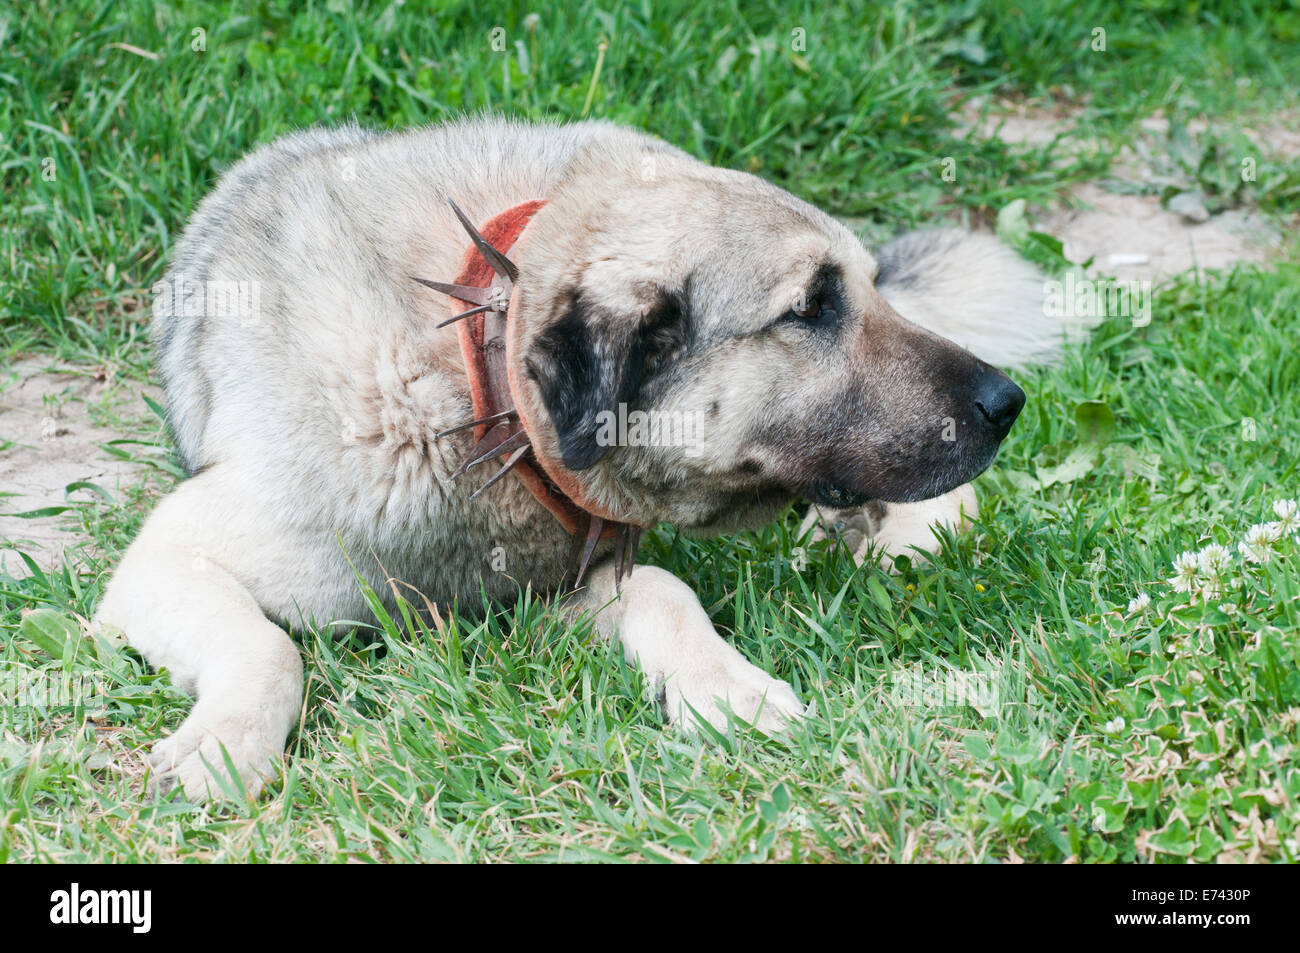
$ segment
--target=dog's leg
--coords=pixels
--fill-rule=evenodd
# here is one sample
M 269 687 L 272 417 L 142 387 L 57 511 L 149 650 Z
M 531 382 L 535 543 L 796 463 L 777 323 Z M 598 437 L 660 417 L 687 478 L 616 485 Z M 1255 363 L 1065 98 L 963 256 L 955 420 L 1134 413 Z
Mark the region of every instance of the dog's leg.
M 595 626 L 605 639 L 619 639 L 628 663 L 639 665 L 664 708 L 670 723 L 697 730 L 701 719 L 721 731 L 727 730 L 726 705 L 740 718 L 766 732 L 775 734 L 806 712 L 790 686 L 753 665 L 718 634 L 693 591 L 674 575 L 654 566 L 637 566 L 615 593 L 613 564 L 606 562 L 592 569 L 586 588 L 574 597 L 574 606 L 596 610 Z
M 157 507 L 127 551 L 96 612 L 96 624 L 118 627 L 152 666 L 168 668 L 175 683 L 198 698 L 191 713 L 174 734 L 156 744 L 150 754 L 156 787 L 164 791 L 179 783 L 191 801 L 220 796 L 221 790 L 204 761 L 225 778 L 224 745 L 248 794 L 255 795 L 273 772 L 300 708 L 303 686 L 302 658 L 284 631 L 265 617 L 250 592 L 220 563 L 242 531 L 229 520 L 229 510 L 208 491 L 209 473 L 183 483 Z
M 861 565 L 872 553 L 881 567 L 893 571 L 895 556 L 906 555 L 914 559 L 925 553 L 937 554 L 942 546 L 932 530 L 936 527 L 947 526 L 959 532 L 965 532 L 979 512 L 973 486 L 965 484 L 937 498 L 913 503 L 880 503 L 875 501 L 862 508 L 847 510 L 826 510 L 811 506 L 801 529 L 801 536 L 812 530 L 812 541 L 825 538 L 829 531 L 839 534 L 852 553 L 856 562 Z

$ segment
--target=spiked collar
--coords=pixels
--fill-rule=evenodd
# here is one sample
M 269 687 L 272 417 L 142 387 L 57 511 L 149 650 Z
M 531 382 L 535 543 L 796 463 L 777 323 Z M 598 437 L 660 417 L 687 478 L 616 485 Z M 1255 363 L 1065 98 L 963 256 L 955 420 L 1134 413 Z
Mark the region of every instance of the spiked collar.
M 471 239 L 454 284 L 414 277 L 415 281 L 451 297 L 458 313 L 438 323 L 439 328 L 456 322 L 473 404 L 474 418 L 435 435 L 438 439 L 473 427 L 477 443 L 450 478 L 455 479 L 476 466 L 505 457 L 504 465 L 469 498 L 473 500 L 511 472 L 574 538 L 566 577 L 578 588 L 600 539 L 613 539 L 616 586 L 631 572 L 642 527 L 618 519 L 586 497 L 576 476 L 559 461 L 545 458 L 535 441 L 536 423 L 529 420 L 526 402 L 517 399 L 518 383 L 511 350 L 511 304 L 519 269 L 504 255 L 518 242 L 534 216 L 547 202 L 535 199 L 507 209 L 485 222 L 478 230 L 453 201 L 450 205 Z

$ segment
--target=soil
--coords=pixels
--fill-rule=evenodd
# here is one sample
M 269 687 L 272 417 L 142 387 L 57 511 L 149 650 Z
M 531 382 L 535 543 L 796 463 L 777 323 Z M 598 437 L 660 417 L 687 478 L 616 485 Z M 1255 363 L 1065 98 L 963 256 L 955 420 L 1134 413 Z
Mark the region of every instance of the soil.
M 149 467 L 117 459 L 100 445 L 123 437 L 123 431 L 150 427 L 156 433 L 158 428 L 142 398 L 147 393 L 158 400 L 158 390 L 115 378 L 107 368 L 70 367 L 47 358 L 22 358 L 0 372 L 0 492 L 0 548 L 0 572 L 21 579 L 31 572 L 12 546 L 25 551 L 43 569 L 56 568 L 68 547 L 85 545 L 86 538 L 74 511 L 35 518 L 22 518 L 12 514 L 59 507 L 98 496 L 90 489 L 67 490 L 68 485 L 91 482 L 119 500 L 123 488 L 144 483 Z

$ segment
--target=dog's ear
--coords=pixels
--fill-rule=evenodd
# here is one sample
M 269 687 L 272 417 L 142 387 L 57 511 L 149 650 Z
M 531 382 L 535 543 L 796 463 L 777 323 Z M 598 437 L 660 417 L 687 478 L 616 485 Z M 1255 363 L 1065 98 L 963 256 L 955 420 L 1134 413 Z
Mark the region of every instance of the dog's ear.
M 612 447 L 598 439 L 606 413 L 617 419 L 621 403 L 631 410 L 644 385 L 664 359 L 684 348 L 687 331 L 682 296 L 664 291 L 655 294 L 652 306 L 636 317 L 614 313 L 585 301 L 581 292 L 572 292 L 563 315 L 537 338 L 525 364 L 538 389 L 558 435 L 562 461 L 568 470 L 586 470 L 604 457 Z

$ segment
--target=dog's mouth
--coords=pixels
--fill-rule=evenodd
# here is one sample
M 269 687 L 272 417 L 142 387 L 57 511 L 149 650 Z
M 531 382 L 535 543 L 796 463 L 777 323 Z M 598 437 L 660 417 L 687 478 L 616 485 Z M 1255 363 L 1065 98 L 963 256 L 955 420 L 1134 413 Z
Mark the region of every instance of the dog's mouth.
M 871 495 L 822 478 L 818 478 L 813 481 L 811 496 L 811 500 L 819 505 L 837 509 L 844 509 L 858 507 L 864 505 L 871 499 Z
M 935 498 L 975 479 L 994 462 L 999 448 L 997 443 L 982 447 L 964 449 L 945 459 L 928 459 L 924 456 L 896 460 L 887 465 L 877 461 L 867 466 L 844 460 L 833 461 L 797 485 L 796 494 L 818 505 L 834 509 L 858 508 L 873 500 L 885 502 L 915 502 Z

